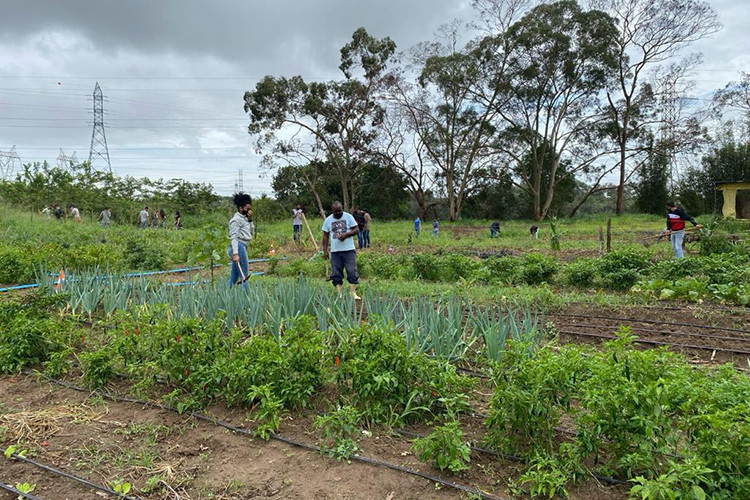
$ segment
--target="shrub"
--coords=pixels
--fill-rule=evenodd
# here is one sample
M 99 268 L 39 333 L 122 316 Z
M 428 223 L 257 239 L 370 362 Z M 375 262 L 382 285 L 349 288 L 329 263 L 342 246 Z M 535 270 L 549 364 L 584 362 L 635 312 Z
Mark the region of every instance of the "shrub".
M 464 435 L 461 430 L 459 422 L 453 421 L 441 426 L 435 427 L 432 433 L 424 438 L 418 439 L 414 441 L 413 447 L 420 460 L 432 462 L 435 467 L 442 471 L 447 470 L 454 474 L 469 469 L 471 447 L 463 439 Z
M 153 243 L 145 238 L 139 235 L 132 237 L 125 241 L 124 256 L 126 265 L 129 269 L 142 270 L 160 270 L 165 268 L 167 261 L 166 253 L 162 244 Z
M 428 281 L 444 281 L 446 274 L 444 271 L 442 263 L 438 256 L 429 254 L 414 254 L 411 259 L 416 278 Z
M 30 250 L 24 249 L 17 246 L 4 246 L 0 248 L 0 283 L 12 284 L 17 283 L 29 283 L 34 280 L 33 263 Z
M 635 269 L 623 269 L 621 270 L 607 273 L 602 275 L 602 283 L 605 288 L 622 291 L 631 289 L 641 278 L 641 274 Z
M 593 282 L 596 277 L 599 266 L 598 260 L 594 259 L 580 258 L 566 265 L 563 270 L 563 279 L 566 284 L 577 287 L 586 288 L 592 286 Z
M 528 254 L 523 257 L 520 267 L 519 278 L 525 284 L 536 285 L 545 282 L 551 282 L 552 278 L 558 269 L 558 264 L 554 258 L 545 256 L 540 254 Z
M 387 423 L 391 425 L 399 425 L 431 412 L 438 413 L 446 411 L 446 406 L 454 404 L 459 411 L 463 405 L 462 392 L 472 384 L 470 379 L 457 375 L 454 367 L 409 350 L 401 333 L 394 329 L 363 326 L 347 333 L 348 341 L 339 347 L 340 351 L 336 355 L 341 360 L 337 374 L 337 385 L 341 394 L 347 397 L 349 404 L 360 411 L 364 420 L 369 423 Z
M 48 312 L 64 300 L 63 296 L 51 296 L 38 292 L 27 295 L 21 302 L 9 302 L 0 304 L 0 368 L 1 373 L 11 373 L 16 372 L 27 366 L 37 364 L 48 360 L 50 355 L 61 350 L 71 329 L 70 322 Z
M 614 251 L 605 255 L 600 262 L 600 270 L 603 276 L 610 273 L 617 273 L 624 270 L 629 270 L 642 271 L 646 269 L 650 266 L 650 261 L 648 255 L 641 251 L 633 249 L 626 249 L 624 250 Z
M 338 459 L 347 459 L 354 455 L 359 449 L 356 439 L 359 432 L 359 412 L 354 408 L 350 406 L 344 406 L 329 414 L 315 417 L 313 424 L 314 428 L 320 430 L 326 443 L 321 450 L 328 455 Z
M 520 259 L 508 256 L 496 257 L 494 256 L 484 260 L 488 275 L 488 282 L 493 283 L 510 284 L 517 280 L 522 261 Z
M 600 268 L 602 283 L 604 287 L 616 290 L 628 290 L 641 279 L 641 272 L 650 267 L 650 261 L 647 254 L 641 251 L 632 249 L 624 249 L 626 250 L 615 251 L 606 255 L 601 259 Z

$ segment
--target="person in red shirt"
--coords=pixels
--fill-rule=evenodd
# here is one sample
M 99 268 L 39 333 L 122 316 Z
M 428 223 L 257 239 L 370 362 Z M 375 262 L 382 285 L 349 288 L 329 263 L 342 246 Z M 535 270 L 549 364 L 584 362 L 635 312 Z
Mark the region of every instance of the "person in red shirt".
M 683 209 L 677 206 L 675 202 L 669 201 L 667 204 L 666 234 L 670 236 L 670 241 L 674 254 L 676 258 L 684 258 L 682 246 L 685 232 L 685 223 L 689 222 L 699 229 L 703 226 L 696 222 L 694 218 L 690 217 Z

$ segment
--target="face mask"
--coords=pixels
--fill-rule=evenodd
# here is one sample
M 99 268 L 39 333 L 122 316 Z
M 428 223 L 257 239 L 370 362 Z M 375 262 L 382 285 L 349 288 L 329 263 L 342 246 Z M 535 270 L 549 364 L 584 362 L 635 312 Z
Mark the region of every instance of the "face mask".
M 343 213 L 337 213 L 339 214 L 334 213 L 333 216 L 336 219 L 341 219 L 341 218 L 343 215 Z

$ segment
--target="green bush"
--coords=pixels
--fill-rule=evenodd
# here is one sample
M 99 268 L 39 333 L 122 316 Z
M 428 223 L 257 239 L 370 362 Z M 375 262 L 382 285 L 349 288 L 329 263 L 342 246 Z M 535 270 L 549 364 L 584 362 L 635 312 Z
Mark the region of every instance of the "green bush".
M 412 256 L 412 264 L 416 277 L 416 278 L 428 281 L 445 281 L 446 275 L 442 261 L 438 256 L 429 254 L 416 254 Z
M 72 328 L 69 321 L 50 312 L 65 300 L 63 295 L 52 296 L 37 292 L 26 295 L 20 302 L 0 303 L 0 373 L 14 373 L 26 367 L 47 361 L 52 354 L 59 351 L 69 338 Z
M 137 270 L 160 270 L 164 269 L 167 263 L 167 255 L 163 245 L 159 243 L 151 241 L 144 236 L 132 236 L 126 240 L 123 252 L 125 261 L 127 268 Z
M 574 261 L 566 265 L 563 269 L 563 280 L 565 284 L 576 287 L 585 288 L 591 287 L 597 275 L 599 267 L 598 259 L 582 258 Z
M 367 325 L 346 333 L 347 342 L 339 346 L 339 350 L 335 355 L 339 357 L 340 363 L 337 373 L 337 384 L 339 391 L 351 405 L 360 411 L 364 420 L 369 423 L 387 423 L 391 425 L 400 425 L 425 414 L 445 412 L 449 405 L 455 406 L 453 410 L 463 408 L 462 392 L 470 386 L 472 381 L 457 374 L 453 366 L 409 350 L 401 333 L 396 329 L 379 328 Z
M 463 440 L 464 436 L 461 430 L 459 422 L 453 421 L 441 426 L 436 426 L 431 434 L 423 438 L 414 441 L 413 447 L 420 460 L 432 462 L 435 467 L 442 471 L 447 470 L 454 474 L 469 469 L 471 447 Z
M 489 282 L 497 284 L 512 284 L 517 278 L 521 264 L 521 259 L 509 256 L 503 256 L 497 257 L 493 256 L 483 261 L 487 270 Z
M 601 280 L 604 287 L 609 289 L 623 291 L 629 290 L 641 279 L 641 275 L 636 269 L 623 269 L 621 270 L 607 273 L 602 275 Z
M 519 279 L 524 283 L 531 285 L 537 285 L 545 282 L 549 283 L 558 269 L 557 261 L 553 257 L 549 257 L 539 254 L 527 254 L 522 259 L 519 272 Z
M 600 271 L 602 275 L 613 273 L 617 273 L 626 270 L 642 271 L 650 267 L 650 262 L 649 257 L 645 252 L 633 249 L 623 249 L 625 250 L 614 251 L 605 255 L 600 261 Z
M 30 249 L 20 248 L 17 246 L 2 246 L 0 249 L 0 283 L 8 284 L 23 283 L 31 283 L 34 279 L 33 264 L 32 253 Z

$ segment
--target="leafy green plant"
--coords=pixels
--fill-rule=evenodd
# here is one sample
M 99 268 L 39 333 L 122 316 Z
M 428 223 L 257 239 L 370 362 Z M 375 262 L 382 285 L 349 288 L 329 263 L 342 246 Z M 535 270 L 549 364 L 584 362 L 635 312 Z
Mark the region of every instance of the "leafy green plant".
M 568 285 L 581 288 L 587 288 L 592 286 L 598 273 L 599 267 L 597 259 L 581 258 L 568 264 L 564 267 L 562 272 L 563 276 L 563 281 Z
M 360 417 L 359 411 L 351 406 L 343 406 L 331 413 L 315 417 L 313 424 L 314 428 L 322 432 L 322 437 L 326 443 L 322 450 L 330 456 L 338 459 L 336 460 L 348 459 L 358 451 L 359 447 L 356 438 L 359 432 L 358 422 Z
M 110 486 L 114 492 L 124 495 L 126 495 L 131 491 L 132 485 L 128 482 L 121 480 L 116 481 L 112 482 L 111 481 Z
M 420 460 L 431 462 L 436 467 L 442 471 L 447 470 L 455 474 L 469 468 L 471 447 L 463 441 L 464 436 L 458 421 L 452 421 L 440 426 L 436 426 L 431 434 L 423 438 L 415 439 L 413 447 Z
M 257 436 L 265 440 L 270 439 L 270 436 L 278 430 L 280 423 L 280 415 L 283 408 L 283 402 L 272 393 L 272 388 L 267 385 L 251 387 L 248 397 L 250 400 L 257 401 L 254 411 L 255 419 L 257 425 L 253 432 Z
M 26 494 L 30 493 L 35 490 L 36 485 L 32 483 L 25 482 L 23 483 L 16 483 L 15 485 L 15 489 L 22 493 Z M 18 498 L 20 500 L 24 498 L 22 495 L 19 495 Z
M 108 349 L 103 349 L 91 352 L 84 352 L 79 354 L 83 373 L 83 380 L 90 388 L 100 388 L 104 386 L 115 378 L 115 373 L 112 354 Z
M 540 284 L 544 282 L 550 282 L 558 269 L 558 264 L 554 258 L 545 256 L 540 254 L 527 254 L 522 259 L 519 274 L 519 279 L 523 282 L 531 285 Z
M 643 500 L 674 500 L 678 499 L 705 500 L 708 496 L 702 485 L 705 485 L 710 482 L 710 475 L 713 471 L 703 465 L 699 459 L 692 458 L 680 463 L 669 461 L 668 472 L 651 479 L 639 476 L 634 479 L 637 484 L 631 488 L 630 493 L 631 498 L 639 498 Z
M 223 229 L 216 227 L 205 227 L 198 235 L 188 253 L 188 262 L 190 265 L 199 264 L 209 267 L 211 276 L 211 286 L 214 286 L 214 265 L 221 261 L 221 249 L 226 243 L 225 233 Z
M 340 361 L 336 376 L 337 387 L 349 404 L 359 410 L 364 421 L 370 424 L 379 423 L 399 425 L 431 412 L 438 413 L 446 411 L 439 399 L 457 396 L 473 383 L 470 379 L 457 375 L 454 367 L 446 363 L 431 359 L 408 348 L 402 335 L 394 329 L 369 326 L 362 326 L 347 332 L 347 342 L 341 345 L 336 353 Z

